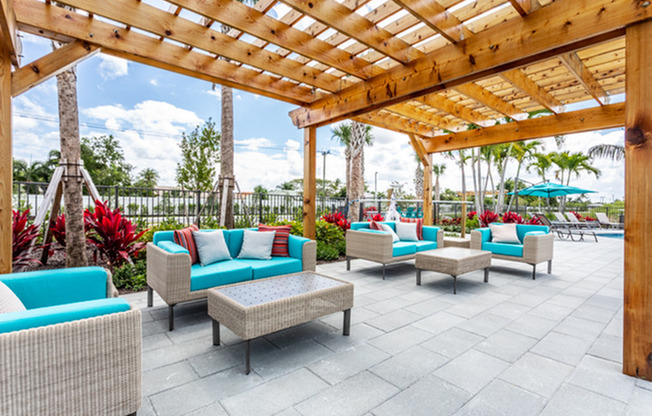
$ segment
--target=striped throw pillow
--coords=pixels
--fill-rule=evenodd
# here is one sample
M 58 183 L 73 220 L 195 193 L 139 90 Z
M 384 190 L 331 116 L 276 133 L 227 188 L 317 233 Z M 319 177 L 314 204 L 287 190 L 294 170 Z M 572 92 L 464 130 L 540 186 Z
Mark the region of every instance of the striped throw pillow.
M 189 252 L 191 260 L 191 264 L 199 263 L 198 253 L 195 242 L 192 232 L 200 230 L 196 225 L 192 225 L 188 227 L 180 230 L 174 230 L 174 242 L 179 245 L 187 249 Z
M 400 217 L 400 222 L 413 223 L 417 223 L 417 236 L 419 240 L 423 240 L 423 219 L 421 218 L 412 218 Z
M 272 257 L 289 257 L 289 253 L 288 242 L 291 229 L 291 225 L 275 226 L 268 226 L 264 224 L 259 224 L 258 229 L 259 232 L 268 232 L 275 231 L 276 233 L 274 239 L 271 253 Z
M 383 229 L 381 225 L 377 222 L 374 220 L 372 220 L 369 225 L 369 228 L 373 230 L 383 231 Z

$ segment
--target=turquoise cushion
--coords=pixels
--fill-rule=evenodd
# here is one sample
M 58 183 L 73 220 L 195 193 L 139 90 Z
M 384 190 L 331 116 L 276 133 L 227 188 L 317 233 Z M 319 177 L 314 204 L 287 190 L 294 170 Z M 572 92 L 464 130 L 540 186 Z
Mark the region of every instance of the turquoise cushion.
M 432 241 L 424 240 L 422 240 L 417 242 L 413 242 L 413 244 L 415 244 L 417 252 L 429 250 L 433 250 L 437 248 L 437 243 Z
M 41 308 L 45 307 L 106 298 L 108 277 L 105 269 L 100 267 L 81 267 L 18 273 L 0 275 L 0 279 L 15 293 L 27 309 Z
M 508 256 L 521 257 L 523 256 L 523 245 L 517 244 L 501 243 L 497 243 L 487 242 L 483 244 L 482 249 L 485 250 L 490 251 L 495 254 L 499 254 Z
M 274 257 L 270 260 L 242 259 L 241 258 L 233 261 L 251 267 L 253 274 L 253 279 L 259 279 L 268 277 L 301 272 L 302 270 L 302 261 L 297 259 L 286 257 Z
M 416 242 L 405 242 L 397 241 L 399 242 L 393 243 L 392 256 L 395 257 L 413 254 L 417 253 L 416 252 Z
M 303 237 L 293 235 L 289 235 L 288 244 L 289 257 L 301 260 L 302 258 L 302 252 L 303 246 L 306 242 L 310 241 L 310 239 Z
M 439 227 L 431 226 L 423 226 L 422 229 L 422 236 L 424 240 L 437 241 L 437 236 L 439 229 Z
M 31 309 L 24 311 L 0 314 L 0 333 L 3 333 L 73 321 L 103 315 L 126 311 L 130 309 L 129 303 L 125 299 L 119 298 L 104 299 L 72 303 L 61 305 Z
M 242 245 L 244 234 L 244 229 L 234 229 L 230 230 L 225 230 L 224 234 L 225 238 L 231 257 L 235 259 L 240 252 Z
M 190 290 L 192 291 L 205 289 L 244 281 L 252 279 L 252 271 L 250 266 L 230 260 L 228 260 L 204 266 L 197 264 L 191 265 L 191 281 Z
M 523 224 L 517 224 L 516 229 L 518 238 L 522 243 L 526 234 L 527 233 L 535 231 L 539 231 L 546 234 L 549 232 L 549 228 L 546 226 L 535 225 Z
M 158 246 L 160 246 L 161 241 L 167 241 L 174 242 L 174 232 L 175 231 L 172 230 L 168 231 L 158 231 L 154 233 L 153 238 L 153 243 Z
M 363 229 L 358 229 L 357 231 L 365 232 L 370 233 L 385 234 L 389 234 L 388 232 L 384 231 L 368 229 L 361 228 Z
M 370 222 L 352 222 L 350 228 L 350 229 L 354 230 L 358 230 L 369 229 L 369 226 Z
M 189 251 L 185 248 L 173 242 L 165 240 L 158 242 L 158 247 L 164 250 L 173 254 L 178 254 L 182 253 L 189 254 Z
M 528 231 L 530 232 L 526 232 L 524 236 L 528 236 L 530 235 L 534 236 L 541 235 L 545 235 L 548 233 L 541 231 Z

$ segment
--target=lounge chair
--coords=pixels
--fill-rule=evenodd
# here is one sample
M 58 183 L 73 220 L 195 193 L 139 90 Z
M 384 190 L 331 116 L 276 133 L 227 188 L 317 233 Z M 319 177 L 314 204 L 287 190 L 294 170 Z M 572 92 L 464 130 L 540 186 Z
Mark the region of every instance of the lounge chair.
M 578 241 L 584 241 L 584 235 L 589 235 L 593 236 L 596 242 L 598 241 L 597 236 L 594 231 L 587 229 L 582 229 L 574 228 L 572 224 L 567 222 L 551 221 L 543 214 L 535 214 L 535 215 L 543 225 L 549 226 L 551 228 L 551 232 L 555 232 L 560 239 L 570 238 L 572 241 L 576 241 L 574 237 L 579 237 Z
M 617 228 L 621 229 L 624 228 L 624 224 L 616 222 L 611 222 L 606 214 L 604 213 L 597 212 L 596 215 L 597 218 L 599 223 L 603 226 L 605 226 L 609 228 Z
M 580 221 L 573 213 L 569 212 L 565 214 L 567 215 L 566 216 L 571 224 L 572 224 L 577 228 L 591 229 L 595 229 L 600 227 L 600 224 L 595 224 L 594 222 L 588 221 Z

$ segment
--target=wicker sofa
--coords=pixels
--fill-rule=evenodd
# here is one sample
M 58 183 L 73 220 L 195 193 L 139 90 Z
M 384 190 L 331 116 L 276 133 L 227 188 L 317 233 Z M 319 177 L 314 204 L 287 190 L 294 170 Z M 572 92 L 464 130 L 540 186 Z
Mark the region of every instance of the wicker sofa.
M 399 241 L 394 243 L 392 237 L 388 232 L 373 230 L 369 228 L 370 222 L 356 222 L 351 224 L 351 228 L 346 232 L 346 269 L 350 270 L 351 260 L 356 258 L 382 263 L 383 280 L 386 276 L 386 264 L 409 260 L 415 257 L 416 252 L 431 250 L 443 247 L 443 238 L 444 232 L 439 227 L 429 226 L 423 226 L 423 240 L 417 241 Z M 388 225 L 395 231 L 396 227 L 394 222 L 381 222 Z
M 123 299 L 116 298 L 117 292 L 113 286 L 110 273 L 99 267 L 86 267 L 0 275 L 0 279 L 20 300 L 27 310 L 0 314 L 0 414 L 4 416 L 21 415 L 135 415 L 141 404 L 141 311 L 133 308 Z
M 162 231 L 154 233 L 153 240 L 147 247 L 147 267 L 148 307 L 153 306 L 153 291 L 156 291 L 168 306 L 169 331 L 174 329 L 174 306 L 182 302 L 206 298 L 208 289 L 228 284 L 309 270 L 314 272 L 316 263 L 316 243 L 306 238 L 290 235 L 288 241 L 289 257 L 274 257 L 270 260 L 256 260 L 236 259 L 242 245 L 244 229 L 223 230 L 232 260 L 221 261 L 204 267 L 199 264 L 192 265 L 188 250 L 174 243 L 174 231 Z
M 544 226 L 521 224 L 517 224 L 516 227 L 517 234 L 521 244 L 500 243 L 492 242 L 492 237 L 490 228 L 480 228 L 472 231 L 470 249 L 484 250 L 492 252 L 492 258 L 520 262 L 529 264 L 533 266 L 532 279 L 536 279 L 536 265 L 543 262 L 548 262 L 548 274 L 551 273 L 553 254 L 554 235 L 550 232 L 549 227 Z

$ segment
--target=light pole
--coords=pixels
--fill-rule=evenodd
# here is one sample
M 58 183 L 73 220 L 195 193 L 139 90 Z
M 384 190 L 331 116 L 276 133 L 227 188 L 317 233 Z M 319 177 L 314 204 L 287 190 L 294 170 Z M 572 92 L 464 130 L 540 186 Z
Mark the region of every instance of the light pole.
M 323 194 L 322 205 L 322 214 L 325 214 L 326 192 L 325 193 L 326 183 L 326 155 L 330 154 L 332 152 L 329 150 L 321 152 L 323 156 L 323 177 L 322 190 Z
M 380 208 L 378 199 L 377 188 L 377 182 L 378 172 L 375 172 L 374 188 L 374 192 L 376 203 L 376 205 L 378 213 L 380 213 Z

